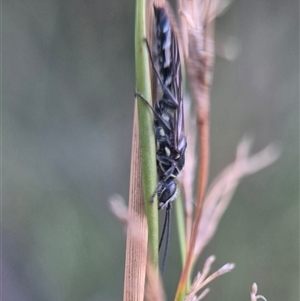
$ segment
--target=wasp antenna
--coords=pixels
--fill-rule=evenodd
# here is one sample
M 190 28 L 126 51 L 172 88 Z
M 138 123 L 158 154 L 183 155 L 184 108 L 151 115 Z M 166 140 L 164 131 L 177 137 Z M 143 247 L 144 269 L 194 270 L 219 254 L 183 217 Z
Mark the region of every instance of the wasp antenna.
M 161 268 L 161 274 L 163 274 L 166 262 L 170 237 L 170 233 L 171 215 L 171 208 L 169 205 L 168 208 L 166 210 L 166 216 L 165 220 L 167 233 L 166 234 L 166 241 L 165 246 L 162 263 Z
M 160 239 L 159 244 L 159 251 L 160 251 L 164 236 L 166 228 L 168 217 L 167 218 L 168 212 L 170 210 L 166 210 L 165 216 L 164 223 Z

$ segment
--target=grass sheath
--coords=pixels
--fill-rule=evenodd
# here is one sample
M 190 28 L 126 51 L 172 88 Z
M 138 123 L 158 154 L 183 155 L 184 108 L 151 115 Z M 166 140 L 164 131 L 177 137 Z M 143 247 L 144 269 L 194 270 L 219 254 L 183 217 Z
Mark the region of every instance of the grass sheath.
M 144 201 L 144 205 L 148 226 L 148 252 L 153 266 L 158 269 L 158 213 L 157 198 L 155 197 L 153 202 L 150 202 L 153 193 L 156 189 L 157 181 L 156 160 L 155 143 L 153 128 L 153 118 L 152 113 L 144 102 L 137 99 L 138 115 L 139 141 L 139 146 L 141 162 L 142 180 L 142 185 Z M 146 32 L 146 0 L 136 0 L 136 7 L 135 40 L 135 55 L 136 77 L 136 91 L 142 95 L 151 103 L 151 83 L 149 67 L 148 54 L 144 40 L 147 35 Z

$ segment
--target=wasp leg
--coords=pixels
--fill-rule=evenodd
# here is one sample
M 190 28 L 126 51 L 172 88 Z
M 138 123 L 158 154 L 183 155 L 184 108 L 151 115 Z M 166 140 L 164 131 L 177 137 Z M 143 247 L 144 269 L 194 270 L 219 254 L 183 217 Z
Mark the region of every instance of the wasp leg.
M 135 97 L 137 97 L 137 96 L 145 102 L 152 111 L 156 119 L 160 121 L 163 126 L 168 130 L 172 130 L 171 129 L 166 120 L 165 121 L 163 117 L 162 117 L 154 110 L 152 106 L 144 96 L 138 92 L 135 92 Z

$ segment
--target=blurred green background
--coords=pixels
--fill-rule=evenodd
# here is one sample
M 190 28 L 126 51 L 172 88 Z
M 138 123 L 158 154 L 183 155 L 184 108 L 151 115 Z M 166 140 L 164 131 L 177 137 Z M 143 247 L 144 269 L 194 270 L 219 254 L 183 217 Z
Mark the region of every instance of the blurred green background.
M 3 300 L 88 300 L 122 300 L 125 251 L 125 236 L 121 225 L 109 212 L 108 197 L 116 192 L 128 199 L 130 157 L 135 85 L 134 66 L 134 1 L 78 1 L 38 0 L 19 1 L 11 0 L 2 2 L 2 176 L 2 278 Z M 297 1 L 252 0 L 236 0 L 224 15 L 217 19 L 216 38 L 218 56 L 216 60 L 212 97 L 211 118 L 212 151 L 211 179 L 234 159 L 236 146 L 246 133 L 255 137 L 254 152 L 275 141 L 282 146 L 282 157 L 274 165 L 244 180 L 239 187 L 214 239 L 206 249 L 198 264 L 199 270 L 208 255 L 216 255 L 215 269 L 227 262 L 236 262 L 236 270 L 211 284 L 211 292 L 204 300 L 249 300 L 250 285 L 256 280 L 261 294 L 269 300 L 299 300 L 299 5 Z M 175 229 L 172 234 L 171 249 L 165 275 L 166 288 L 170 301 L 173 297 L 181 265 Z

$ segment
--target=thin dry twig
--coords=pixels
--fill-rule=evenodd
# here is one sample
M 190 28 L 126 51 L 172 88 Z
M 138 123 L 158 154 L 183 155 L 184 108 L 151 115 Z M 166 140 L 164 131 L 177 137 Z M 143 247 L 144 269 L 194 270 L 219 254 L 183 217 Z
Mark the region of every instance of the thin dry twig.
M 192 115 L 191 101 L 187 95 L 185 97 L 185 129 L 187 140 L 188 147 L 186 151 L 185 168 L 184 168 L 180 177 L 184 194 L 185 216 L 186 245 L 188 246 L 190 242 L 191 230 L 192 230 L 193 208 L 194 204 L 193 193 L 194 182 L 197 163 L 196 154 L 196 147 L 197 139 L 195 130 L 196 124 L 195 116 Z
M 251 141 L 248 139 L 244 139 L 239 145 L 237 149 L 236 158 L 235 162 L 226 167 L 215 180 L 210 187 L 204 201 L 203 212 L 201 222 L 199 226 L 194 253 L 194 260 L 199 256 L 203 249 L 209 242 L 213 236 L 216 230 L 220 220 L 228 206 L 237 187 L 242 178 L 246 176 L 254 173 L 266 167 L 274 162 L 278 159 L 280 152 L 274 145 L 270 145 L 256 154 L 251 156 L 249 154 L 251 145 Z
M 198 1 L 196 0 L 189 1 L 179 0 L 182 30 L 182 39 L 185 46 L 184 50 L 187 73 L 191 90 L 195 104 L 199 138 L 198 157 L 200 161 L 198 173 L 198 185 L 196 212 L 185 265 L 181 275 L 177 292 L 176 299 L 179 299 L 184 290 L 192 264 L 192 256 L 196 240 L 198 226 L 201 218 L 203 201 L 207 183 L 209 168 L 210 139 L 209 134 L 210 89 L 212 78 L 212 72 L 214 61 L 214 24 L 212 16 L 215 11 L 215 0 Z
M 123 197 L 118 194 L 114 194 L 109 198 L 110 209 L 112 212 L 118 219 L 120 221 L 124 224 L 123 225 L 127 227 L 129 222 L 128 213 L 128 209 L 125 204 L 125 199 L 124 201 Z
M 267 301 L 267 300 L 264 296 L 260 295 L 256 295 L 258 290 L 258 287 L 256 283 L 253 283 L 252 285 L 252 289 L 250 293 L 250 301 L 256 301 L 260 299 L 265 300 L 263 301 Z
M 210 291 L 210 289 L 209 288 L 205 288 L 207 289 L 203 290 L 201 294 L 197 297 L 195 301 L 199 301 L 203 299 Z
M 215 259 L 215 256 L 211 256 L 206 260 L 201 274 L 199 271 L 193 282 L 188 293 L 185 298 L 185 301 L 189 301 L 200 300 L 208 293 L 208 290 L 203 291 L 197 298 L 197 294 L 202 288 L 215 279 L 220 276 L 231 271 L 234 267 L 234 263 L 228 263 L 223 266 L 218 270 L 209 276 L 207 277 L 208 274 L 211 268 L 211 266 Z

